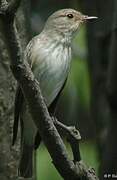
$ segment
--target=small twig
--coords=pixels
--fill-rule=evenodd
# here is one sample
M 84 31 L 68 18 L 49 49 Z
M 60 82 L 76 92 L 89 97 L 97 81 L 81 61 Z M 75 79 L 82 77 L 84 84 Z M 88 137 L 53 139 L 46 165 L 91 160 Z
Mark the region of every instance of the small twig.
M 79 162 L 81 159 L 79 147 L 79 140 L 81 140 L 81 136 L 78 130 L 73 126 L 67 126 L 57 120 L 56 117 L 54 117 L 52 118 L 55 125 L 57 129 L 65 135 L 67 139 L 70 144 L 72 150 L 74 161 L 75 162 Z
M 63 132 L 63 135 L 64 133 L 67 137 L 67 138 L 71 137 L 77 140 L 80 140 L 81 138 L 80 132 L 73 126 L 67 126 L 59 121 L 58 121 L 56 117 L 52 117 L 52 119 L 54 123 L 57 128 L 58 129 Z
M 70 144 L 72 150 L 73 156 L 74 160 L 73 158 L 74 162 L 79 162 L 81 159 L 80 151 L 79 144 L 79 140 L 77 140 L 71 137 L 70 137 L 67 139 Z

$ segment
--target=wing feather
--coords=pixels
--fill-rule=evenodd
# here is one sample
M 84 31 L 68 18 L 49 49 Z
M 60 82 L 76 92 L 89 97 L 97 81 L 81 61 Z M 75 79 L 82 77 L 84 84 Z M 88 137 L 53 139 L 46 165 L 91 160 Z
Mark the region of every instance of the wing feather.
M 15 102 L 14 117 L 13 133 L 12 145 L 14 145 L 15 142 L 17 137 L 18 127 L 20 116 L 21 111 L 23 102 L 24 100 L 23 94 L 21 89 L 19 85 L 18 86 L 16 91 Z

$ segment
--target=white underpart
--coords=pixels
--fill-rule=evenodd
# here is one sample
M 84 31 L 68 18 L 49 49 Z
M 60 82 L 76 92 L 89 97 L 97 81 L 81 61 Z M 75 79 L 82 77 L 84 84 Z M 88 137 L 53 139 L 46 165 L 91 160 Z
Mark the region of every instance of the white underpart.
M 49 106 L 53 101 L 56 97 L 61 89 L 68 75 L 70 65 L 71 57 L 71 47 L 60 42 L 54 40 L 49 42 L 49 39 L 47 42 L 44 46 L 40 46 L 40 39 L 36 42 L 33 48 L 33 52 L 31 56 L 32 61 L 33 61 L 32 65 L 32 69 L 34 74 L 36 78 L 40 83 L 41 90 L 46 102 L 47 106 Z
M 47 105 L 48 106 L 52 103 L 60 91 L 68 75 L 70 66 L 71 56 L 71 48 L 70 44 L 67 44 L 67 39 L 61 39 L 61 43 L 57 40 L 47 39 L 49 38 L 43 39 L 43 35 L 39 35 L 32 40 L 27 47 L 26 52 L 25 50 L 25 55 L 24 59 L 28 61 L 32 68 L 32 70 L 37 80 L 39 81 L 42 94 L 44 98 Z M 36 132 L 37 132 L 37 129 L 32 119 L 28 110 L 28 108 L 26 108 L 25 103 L 22 109 L 22 115 L 24 132 L 24 138 L 27 144 L 30 145 L 34 144 Z

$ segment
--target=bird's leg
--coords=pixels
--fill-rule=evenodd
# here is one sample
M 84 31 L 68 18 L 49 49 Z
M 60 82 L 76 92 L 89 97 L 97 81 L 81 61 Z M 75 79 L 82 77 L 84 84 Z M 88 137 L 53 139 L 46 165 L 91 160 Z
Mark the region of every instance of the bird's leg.
M 58 130 L 63 132 L 63 135 L 64 133 L 67 137 L 70 136 L 75 139 L 78 140 L 82 139 L 81 138 L 80 133 L 75 127 L 76 126 L 67 126 L 59 121 L 58 120 L 56 117 L 52 117 L 52 119 L 54 123 Z
M 74 159 L 74 162 L 79 162 L 81 160 L 79 148 L 79 141 L 81 138 L 81 136 L 78 130 L 73 126 L 67 126 L 65 125 L 59 121 L 58 121 L 56 117 L 52 117 L 52 119 L 58 131 L 66 136 L 68 141 L 70 144 L 72 151 Z

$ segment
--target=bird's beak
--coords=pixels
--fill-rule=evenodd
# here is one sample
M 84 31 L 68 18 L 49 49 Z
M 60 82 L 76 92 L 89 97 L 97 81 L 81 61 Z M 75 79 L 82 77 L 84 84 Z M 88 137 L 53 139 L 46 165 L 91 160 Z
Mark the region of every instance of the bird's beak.
M 82 21 L 90 20 L 99 18 L 95 16 L 91 16 L 83 15 L 82 17 Z

